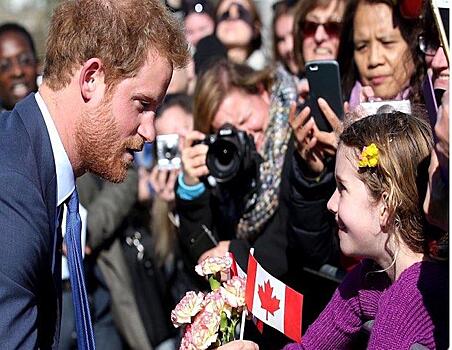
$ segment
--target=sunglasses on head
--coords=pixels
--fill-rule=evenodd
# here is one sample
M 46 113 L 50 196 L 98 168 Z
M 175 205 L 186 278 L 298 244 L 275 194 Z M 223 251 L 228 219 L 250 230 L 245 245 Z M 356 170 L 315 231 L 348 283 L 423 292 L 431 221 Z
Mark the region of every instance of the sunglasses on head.
M 311 21 L 305 21 L 302 27 L 303 35 L 306 37 L 315 35 L 316 31 L 319 26 L 323 26 L 324 29 L 326 33 L 330 36 L 339 36 L 342 27 L 342 23 L 337 21 L 330 21 L 323 23 L 319 23 Z
M 241 4 L 233 2 L 226 11 L 219 15 L 218 19 L 218 23 L 219 22 L 227 20 L 242 20 L 251 25 L 253 24 L 253 19 L 254 21 L 252 14 Z M 238 11 L 238 15 L 233 17 L 231 13 L 231 7 L 236 6 Z

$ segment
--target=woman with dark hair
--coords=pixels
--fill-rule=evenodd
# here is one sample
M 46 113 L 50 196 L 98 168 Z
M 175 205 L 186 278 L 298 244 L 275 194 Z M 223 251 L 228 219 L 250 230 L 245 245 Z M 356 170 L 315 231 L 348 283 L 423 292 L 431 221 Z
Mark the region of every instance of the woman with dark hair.
M 290 6 L 286 0 L 282 0 L 274 4 L 273 23 L 272 22 L 273 33 L 273 60 L 282 64 L 286 70 L 294 75 L 298 75 L 299 70 L 294 53 L 294 38 L 293 34 L 294 14 L 294 5 Z
M 295 41 L 294 48 L 295 57 L 301 73 L 304 73 L 305 63 L 313 60 L 332 59 L 336 59 L 338 51 L 340 35 L 342 27 L 342 20 L 346 4 L 346 0 L 306 0 L 300 1 L 295 11 L 294 29 L 293 29 Z
M 299 3 L 295 13 L 294 32 L 295 42 L 294 49 L 297 62 L 301 75 L 304 75 L 305 63 L 314 60 L 333 60 L 337 57 L 342 27 L 342 17 L 348 0 L 307 0 Z M 330 133 L 319 130 L 314 119 L 310 117 L 310 110 L 308 106 L 301 111 L 301 116 L 297 118 L 294 110 L 290 118 L 297 142 L 297 148 L 304 171 L 304 177 L 316 180 L 317 185 L 322 185 L 324 179 L 332 180 L 332 166 L 335 160 L 330 158 L 335 154 L 336 142 L 334 132 Z M 320 109 L 333 127 L 340 127 L 340 121 L 331 109 L 325 100 L 318 101 Z M 299 86 L 300 95 L 303 99 L 307 96 L 309 89 L 306 82 L 304 78 Z M 324 197 L 325 205 L 330 193 L 325 193 Z
M 220 0 L 217 5 L 215 12 L 216 16 L 216 35 L 220 41 L 228 49 L 228 59 L 237 63 L 245 63 L 254 69 L 262 69 L 266 64 L 266 59 L 261 49 L 261 31 L 262 23 L 256 6 L 252 0 Z
M 182 4 L 182 9 L 184 20 L 185 35 L 188 42 L 195 48 L 199 40 L 214 33 L 215 29 L 215 21 L 214 8 L 209 0 L 185 0 Z
M 417 19 L 407 19 L 403 17 L 398 6 L 392 0 L 352 0 L 346 9 L 340 42 L 338 58 L 341 70 L 343 94 L 353 108 L 368 98 L 375 99 L 390 100 L 409 99 L 415 102 L 420 100 L 419 88 L 423 72 L 422 67 L 423 63 L 417 53 L 417 41 L 421 22 Z

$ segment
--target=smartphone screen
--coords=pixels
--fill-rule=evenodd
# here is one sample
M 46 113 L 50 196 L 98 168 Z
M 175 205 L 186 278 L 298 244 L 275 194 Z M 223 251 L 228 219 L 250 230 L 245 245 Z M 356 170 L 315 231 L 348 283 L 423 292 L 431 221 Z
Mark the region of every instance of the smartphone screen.
M 338 118 L 342 119 L 344 113 L 339 68 L 338 63 L 334 60 L 320 60 L 318 61 L 311 61 L 306 63 L 306 75 L 309 85 L 309 99 L 308 104 L 311 109 L 311 113 L 313 116 L 319 129 L 323 131 L 332 131 L 332 128 L 322 111 L 321 111 L 317 101 L 319 97 L 325 99 Z
M 179 134 L 167 134 L 165 135 L 157 135 L 156 139 L 157 151 L 157 162 L 158 168 L 162 170 L 165 169 L 169 170 L 173 169 L 177 169 L 181 167 L 181 162 L 179 146 Z

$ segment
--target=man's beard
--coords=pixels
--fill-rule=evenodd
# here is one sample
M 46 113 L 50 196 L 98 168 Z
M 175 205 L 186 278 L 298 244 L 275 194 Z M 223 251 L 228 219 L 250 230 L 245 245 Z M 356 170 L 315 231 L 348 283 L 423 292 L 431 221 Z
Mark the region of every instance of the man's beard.
M 111 100 L 105 100 L 97 110 L 91 113 L 87 112 L 82 113 L 82 117 L 76 128 L 76 145 L 83 169 L 93 173 L 109 181 L 117 183 L 124 181 L 127 175 L 127 169 L 131 164 L 125 158 L 125 154 L 129 150 L 141 150 L 143 146 L 143 138 L 138 135 L 130 137 L 123 141 L 117 124 L 114 118 L 109 104 Z

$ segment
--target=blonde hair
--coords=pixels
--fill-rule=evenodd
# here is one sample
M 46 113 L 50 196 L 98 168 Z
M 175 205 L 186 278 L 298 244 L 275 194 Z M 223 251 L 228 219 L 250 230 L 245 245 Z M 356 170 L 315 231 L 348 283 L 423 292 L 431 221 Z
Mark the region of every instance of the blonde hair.
M 426 239 L 424 229 L 425 222 L 422 207 L 428 179 L 428 171 L 429 159 L 433 145 L 432 133 L 430 125 L 424 117 L 415 113 L 411 115 L 399 112 L 377 114 L 360 119 L 347 127 L 340 136 L 340 143 L 352 149 L 351 153 L 356 165 L 359 176 L 366 186 L 374 200 L 384 199 L 390 215 L 389 225 L 395 226 L 396 240 L 401 239 L 413 252 L 422 253 L 426 250 Z M 358 168 L 358 160 L 363 148 L 372 143 L 376 144 L 379 150 L 378 165 L 374 168 Z
M 62 2 L 55 10 L 52 17 L 47 41 L 43 77 L 51 89 L 58 90 L 68 85 L 75 68 L 90 59 L 95 57 L 101 59 L 105 68 L 106 82 L 108 86 L 121 79 L 134 76 L 143 64 L 148 56 L 150 49 L 155 49 L 158 54 L 165 58 L 177 69 L 185 66 L 189 57 L 189 50 L 179 22 L 168 12 L 163 4 L 158 0 L 68 0 Z
M 175 223 L 171 221 L 170 216 L 174 207 L 174 202 L 168 202 L 156 197 L 153 201 L 151 211 L 151 229 L 153 240 L 153 245 L 156 259 L 159 266 L 161 266 L 174 259 L 175 243 L 177 239 L 177 235 Z

